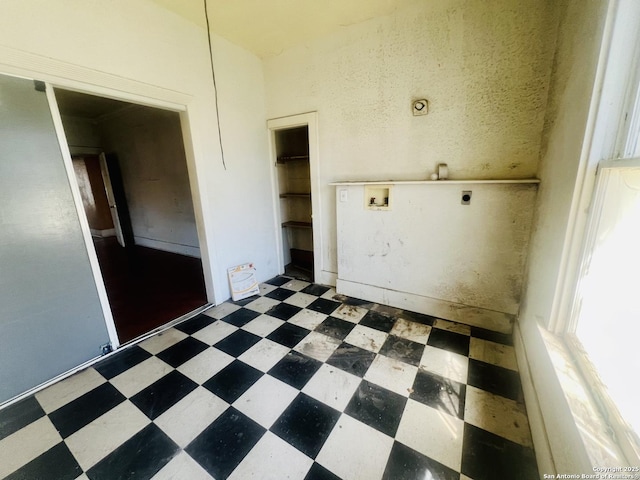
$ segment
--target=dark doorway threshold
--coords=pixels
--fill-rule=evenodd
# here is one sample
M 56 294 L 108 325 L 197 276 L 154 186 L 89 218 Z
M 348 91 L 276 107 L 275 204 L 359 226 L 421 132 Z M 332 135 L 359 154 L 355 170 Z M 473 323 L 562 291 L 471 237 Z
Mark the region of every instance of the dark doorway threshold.
M 312 270 L 311 270 L 292 263 L 285 266 L 285 275 L 290 276 L 296 279 L 305 281 L 309 282 L 313 282 L 313 274 Z
M 115 237 L 103 238 L 93 237 L 94 242 L 117 332 L 121 343 L 125 343 L 192 311 L 206 304 L 207 300 L 201 259 L 139 246 L 124 248 L 119 245 Z

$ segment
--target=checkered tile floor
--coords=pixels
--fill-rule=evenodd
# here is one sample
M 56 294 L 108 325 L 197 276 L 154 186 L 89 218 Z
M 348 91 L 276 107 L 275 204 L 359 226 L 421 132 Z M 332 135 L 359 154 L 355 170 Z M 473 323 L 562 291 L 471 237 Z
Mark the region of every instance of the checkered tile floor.
M 249 479 L 454 479 L 539 478 L 537 471 L 511 336 L 337 295 L 331 288 L 278 276 L 261 286 L 261 295 L 241 302 L 228 302 L 119 353 L 0 412 L 0 477 L 12 479 Z

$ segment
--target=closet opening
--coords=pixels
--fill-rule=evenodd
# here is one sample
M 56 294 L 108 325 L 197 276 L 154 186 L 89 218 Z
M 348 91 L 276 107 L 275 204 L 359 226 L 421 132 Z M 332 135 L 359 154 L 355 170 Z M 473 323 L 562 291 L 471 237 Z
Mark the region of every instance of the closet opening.
M 312 220 L 311 186 L 308 125 L 282 129 L 273 132 L 276 157 L 279 204 L 279 211 L 282 230 L 282 252 L 285 274 L 307 281 L 313 281 L 314 277 L 313 225 Z

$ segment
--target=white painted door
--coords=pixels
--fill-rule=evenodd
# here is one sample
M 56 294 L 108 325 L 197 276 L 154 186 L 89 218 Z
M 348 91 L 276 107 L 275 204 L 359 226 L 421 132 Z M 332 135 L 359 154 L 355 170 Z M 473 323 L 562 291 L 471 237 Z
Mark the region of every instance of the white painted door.
M 125 244 L 116 204 L 109 173 L 106 162 L 106 158 L 104 153 L 100 153 L 100 167 L 110 211 L 112 217 L 117 239 L 119 244 L 124 247 Z

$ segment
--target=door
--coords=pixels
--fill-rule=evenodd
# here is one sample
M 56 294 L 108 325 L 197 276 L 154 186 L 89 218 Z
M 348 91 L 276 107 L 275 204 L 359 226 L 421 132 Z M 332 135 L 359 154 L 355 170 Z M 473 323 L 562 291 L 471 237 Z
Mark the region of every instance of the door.
M 106 157 L 104 153 L 101 153 L 99 157 L 101 172 L 108 203 L 118 242 L 124 248 L 125 243 L 120 222 L 112 185 L 106 161 Z
M 133 247 L 135 243 L 133 229 L 129 210 L 126 197 L 124 183 L 118 157 L 113 153 L 105 155 L 101 153 L 101 166 L 104 157 L 104 170 L 108 179 L 108 188 L 105 180 L 105 187 L 109 190 L 111 197 L 109 201 L 113 208 L 110 208 L 117 220 L 118 228 L 120 232 L 118 239 L 120 245 L 129 248 Z
M 0 403 L 20 394 L 100 355 L 102 345 L 109 343 L 109 336 L 86 248 L 78 214 L 69 182 L 72 166 L 65 163 L 42 82 L 0 75 Z

